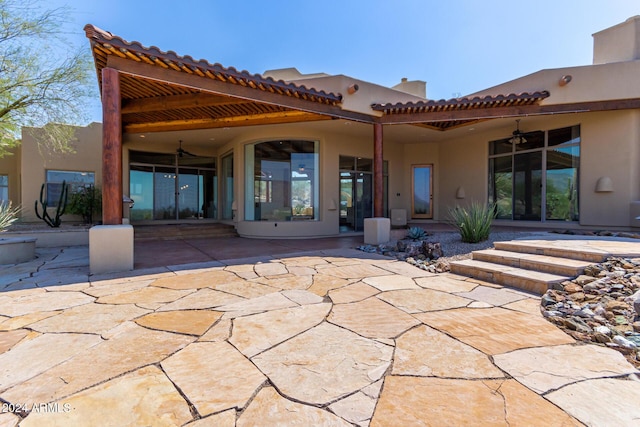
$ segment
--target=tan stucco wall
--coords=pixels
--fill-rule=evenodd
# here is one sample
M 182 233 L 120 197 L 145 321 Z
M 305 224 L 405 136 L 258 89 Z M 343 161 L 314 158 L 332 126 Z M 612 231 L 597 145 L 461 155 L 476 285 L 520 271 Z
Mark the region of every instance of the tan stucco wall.
M 79 127 L 76 132 L 76 141 L 71 143 L 76 153 L 62 154 L 41 152 L 30 132 L 23 130 L 22 154 L 21 160 L 22 180 L 21 196 L 23 208 L 22 221 L 41 221 L 35 216 L 34 202 L 39 199 L 40 189 L 46 178 L 46 170 L 83 171 L 94 172 L 96 185 L 101 185 L 102 181 L 102 125 L 98 123 L 93 123 L 85 127 Z M 64 216 L 63 221 L 71 216 Z
M 541 105 L 635 98 L 640 97 L 640 60 L 623 62 L 586 66 L 543 70 L 503 84 L 489 88 L 469 96 L 479 96 L 542 91 L 550 91 L 550 96 L 542 101 Z M 560 79 L 566 75 L 572 75 L 571 81 L 564 86 L 559 86 Z
M 581 167 L 581 217 L 580 221 L 581 225 L 614 226 L 630 226 L 630 202 L 640 200 L 638 185 L 640 178 L 640 161 L 639 152 L 640 143 L 639 114 L 636 110 L 588 114 L 588 120 L 583 121 L 581 126 L 582 140 Z M 613 183 L 614 191 L 609 193 L 594 193 L 597 179 L 604 176 L 610 177 Z
M 20 188 L 21 184 L 20 168 L 19 168 L 21 156 L 21 148 L 18 147 L 11 150 L 10 153 L 0 158 L 0 175 L 7 175 L 9 183 L 8 193 L 9 199 L 14 207 L 21 204 Z

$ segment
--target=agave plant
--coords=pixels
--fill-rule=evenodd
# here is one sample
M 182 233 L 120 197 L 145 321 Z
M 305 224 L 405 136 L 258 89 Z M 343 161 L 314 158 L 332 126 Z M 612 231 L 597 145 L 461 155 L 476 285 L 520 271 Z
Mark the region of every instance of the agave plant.
M 468 243 L 477 243 L 489 239 L 492 222 L 496 215 L 495 204 L 485 205 L 475 202 L 467 208 L 456 207 L 449 210 L 449 223 L 455 227 L 460 233 L 462 241 Z
M 427 235 L 426 231 L 420 227 L 410 227 L 407 233 L 407 237 L 413 240 L 419 240 L 424 239 Z
M 20 207 L 12 207 L 11 201 L 8 202 L 0 201 L 0 232 L 4 232 L 8 227 L 18 219 L 18 215 L 20 211 Z

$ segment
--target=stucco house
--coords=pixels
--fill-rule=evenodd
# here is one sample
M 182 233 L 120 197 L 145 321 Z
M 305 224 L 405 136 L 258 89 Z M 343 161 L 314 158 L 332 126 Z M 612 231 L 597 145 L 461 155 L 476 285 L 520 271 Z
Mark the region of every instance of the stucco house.
M 390 226 L 446 220 L 450 208 L 476 202 L 497 204 L 497 224 L 537 226 L 547 228 L 638 228 L 640 212 L 640 15 L 594 34 L 593 65 L 543 70 L 464 97 L 447 100 L 428 100 L 425 82 L 403 80 L 391 89 L 343 75 L 301 74 L 294 68 L 268 71 L 258 75 L 128 41 L 90 25 L 84 27 L 94 58 L 103 104 L 103 123 L 78 129 L 78 154 L 57 159 L 36 153 L 28 136 L 15 156 L 0 159 L 0 196 L 28 206 L 36 199 L 41 183 L 86 175 L 103 188 L 103 222 L 105 226 L 129 224 L 187 221 L 217 221 L 235 223 L 239 236 L 259 238 L 311 238 L 363 231 L 367 218 L 390 218 Z M 123 209 L 122 196 L 128 196 L 136 202 L 131 210 Z M 24 220 L 33 219 L 27 209 Z

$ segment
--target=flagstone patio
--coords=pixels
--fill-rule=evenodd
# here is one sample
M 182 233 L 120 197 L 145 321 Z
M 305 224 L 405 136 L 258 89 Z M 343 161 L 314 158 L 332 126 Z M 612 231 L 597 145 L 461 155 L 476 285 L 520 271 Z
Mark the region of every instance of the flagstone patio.
M 297 255 L 277 254 L 257 260 L 212 261 L 188 267 L 147 269 L 119 275 L 91 276 L 79 250 L 71 250 L 68 265 L 77 280 L 65 281 L 64 256 L 59 257 L 50 277 L 5 283 L 0 296 L 0 426 L 148 425 L 201 427 L 206 426 L 302 425 L 306 426 L 517 425 L 633 425 L 640 420 L 640 374 L 616 350 L 578 343 L 540 315 L 538 296 L 447 273 L 435 275 L 379 255 L 343 248 L 318 250 Z M 9 268 L 1 276 L 13 277 Z

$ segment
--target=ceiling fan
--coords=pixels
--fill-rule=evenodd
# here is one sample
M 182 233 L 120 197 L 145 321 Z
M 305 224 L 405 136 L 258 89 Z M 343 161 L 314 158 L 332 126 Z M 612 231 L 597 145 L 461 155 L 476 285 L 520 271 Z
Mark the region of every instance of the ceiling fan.
M 187 151 L 182 148 L 182 140 L 179 140 L 179 146 L 176 151 L 179 157 L 183 157 L 185 155 L 196 157 L 196 155 Z
M 524 133 L 520 131 L 519 127 L 520 119 L 516 119 L 517 128 L 514 132 L 513 130 L 512 136 L 509 140 L 510 143 L 514 145 L 522 144 L 527 142 L 527 140 L 524 135 Z

